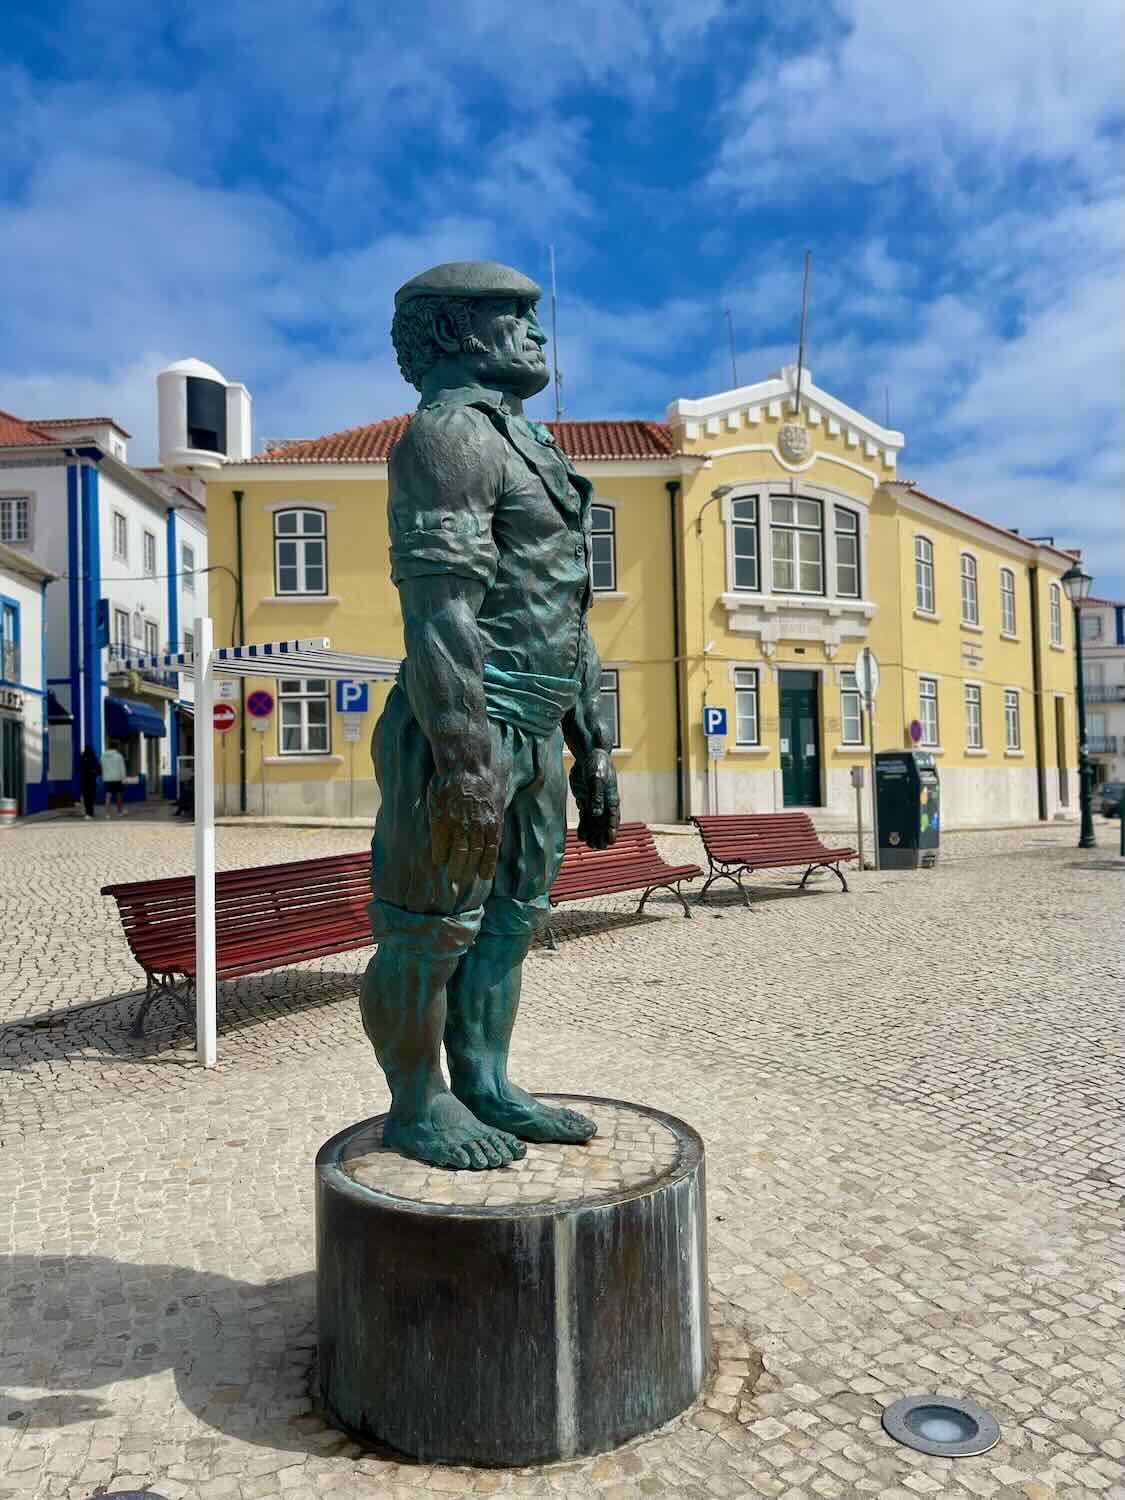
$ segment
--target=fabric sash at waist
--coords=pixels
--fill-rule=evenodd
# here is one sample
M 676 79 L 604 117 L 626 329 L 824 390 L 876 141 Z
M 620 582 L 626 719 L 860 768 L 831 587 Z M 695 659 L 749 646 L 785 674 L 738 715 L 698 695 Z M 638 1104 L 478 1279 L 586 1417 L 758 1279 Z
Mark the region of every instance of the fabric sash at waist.
M 483 673 L 485 695 L 488 717 L 510 725 L 538 738 L 552 734 L 576 702 L 580 685 L 579 679 L 504 671 L 486 663 Z

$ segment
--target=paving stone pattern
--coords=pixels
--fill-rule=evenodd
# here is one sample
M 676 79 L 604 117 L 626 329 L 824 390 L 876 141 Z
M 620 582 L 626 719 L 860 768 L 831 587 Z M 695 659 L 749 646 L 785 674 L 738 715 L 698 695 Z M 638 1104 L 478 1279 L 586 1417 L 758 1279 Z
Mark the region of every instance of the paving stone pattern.
M 586 1146 L 544 1145 L 529 1147 L 527 1155 L 503 1171 L 447 1171 L 409 1160 L 382 1146 L 382 1124 L 375 1124 L 354 1139 L 344 1157 L 343 1170 L 356 1181 L 385 1195 L 413 1201 L 477 1208 L 512 1206 L 556 1205 L 581 1200 L 595 1204 L 628 1189 L 636 1189 L 663 1176 L 677 1161 L 680 1146 L 673 1130 L 637 1109 L 598 1102 L 577 1106 L 598 1125 L 597 1137 Z
M 171 1500 L 449 1495 L 639 1496 L 1037 1500 L 1125 1496 L 1120 1019 L 1124 871 L 1115 857 L 1117 827 L 1099 823 L 1100 849 L 1078 852 L 1073 827 L 946 837 L 936 871 L 855 874 L 850 897 L 823 881 L 798 894 L 794 875 L 754 882 L 754 910 L 723 894 L 688 922 L 660 898 L 637 920 L 628 896 L 562 910 L 559 950 L 529 956 L 512 1070 L 527 1087 L 633 1100 L 678 1114 L 701 1130 L 708 1152 L 710 1267 L 718 1365 L 703 1402 L 668 1428 L 599 1459 L 506 1473 L 416 1465 L 361 1448 L 323 1422 L 314 1404 L 313 1156 L 327 1137 L 386 1108 L 386 1092 L 360 1027 L 354 999 L 364 952 L 222 987 L 221 1067 L 208 1074 L 194 1065 L 184 1020 L 162 1000 L 148 1042 L 128 1040 L 139 979 L 100 884 L 190 869 L 191 829 L 130 816 L 118 823 L 44 822 L 1 836 L 0 1248 L 0 1500 L 74 1497 L 147 1486 Z M 911 1453 L 882 1434 L 879 1412 L 899 1395 L 929 1390 L 977 1399 L 997 1415 L 1004 1437 L 992 1454 L 953 1462 Z M 357 830 L 220 829 L 219 863 L 245 865 L 363 847 Z M 689 837 L 661 841 L 678 859 L 698 857 Z

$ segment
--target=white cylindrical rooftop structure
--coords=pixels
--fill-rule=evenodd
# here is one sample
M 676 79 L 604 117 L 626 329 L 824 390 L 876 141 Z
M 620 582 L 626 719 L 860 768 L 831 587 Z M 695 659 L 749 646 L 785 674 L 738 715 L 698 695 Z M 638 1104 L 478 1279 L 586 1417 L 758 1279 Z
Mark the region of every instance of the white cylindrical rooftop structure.
M 212 366 L 192 357 L 174 362 L 157 375 L 158 406 L 159 459 L 166 470 L 192 472 L 251 457 L 251 399 L 245 385 L 226 381 L 222 374 Z

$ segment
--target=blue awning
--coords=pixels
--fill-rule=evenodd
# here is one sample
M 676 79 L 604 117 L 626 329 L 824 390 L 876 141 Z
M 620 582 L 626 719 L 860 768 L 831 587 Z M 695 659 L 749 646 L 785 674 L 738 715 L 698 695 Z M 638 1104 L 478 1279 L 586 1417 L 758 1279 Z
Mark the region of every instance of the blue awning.
M 123 737 L 136 734 L 152 737 L 162 737 L 166 735 L 166 728 L 162 716 L 149 706 L 129 700 L 108 696 L 105 701 L 106 732 L 111 737 Z

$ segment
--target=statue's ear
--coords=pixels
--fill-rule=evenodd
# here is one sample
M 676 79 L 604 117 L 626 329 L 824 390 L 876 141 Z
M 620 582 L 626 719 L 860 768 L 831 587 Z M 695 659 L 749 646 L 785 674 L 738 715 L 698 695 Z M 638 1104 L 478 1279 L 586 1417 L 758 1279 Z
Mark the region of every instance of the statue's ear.
M 460 350 L 462 341 L 453 318 L 448 311 L 437 312 L 433 319 L 433 338 L 438 347 L 447 354 L 457 354 Z

